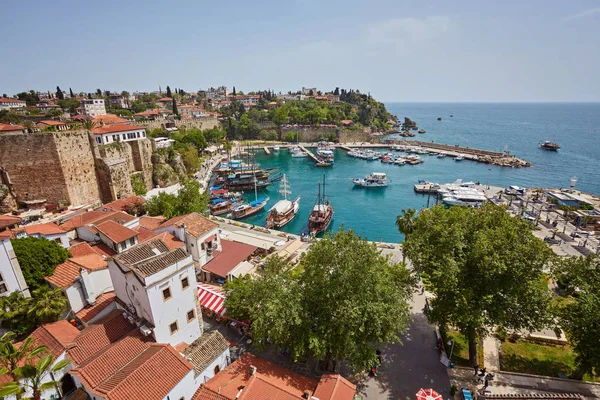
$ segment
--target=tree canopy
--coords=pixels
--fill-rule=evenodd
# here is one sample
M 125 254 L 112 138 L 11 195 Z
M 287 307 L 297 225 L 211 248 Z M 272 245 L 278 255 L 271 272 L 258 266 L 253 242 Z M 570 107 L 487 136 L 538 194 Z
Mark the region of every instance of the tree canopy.
M 469 340 L 469 360 L 475 365 L 477 361 L 476 339 L 495 326 L 515 330 L 527 329 L 532 330 L 539 329 L 549 322 L 548 308 L 550 297 L 544 278 L 543 268 L 551 258 L 551 252 L 544 243 L 533 235 L 529 224 L 517 217 L 511 217 L 503 207 L 487 204 L 479 209 L 464 207 L 451 207 L 447 209 L 440 205 L 423 211 L 415 220 L 414 228 L 404 243 L 403 250 L 411 261 L 416 271 L 427 276 L 429 282 L 427 289 L 434 294 L 427 317 L 442 326 L 451 325 L 457 327 Z
M 240 320 L 251 320 L 251 330 L 256 342 L 265 344 L 267 339 L 278 347 L 288 349 L 296 359 L 312 356 L 328 362 L 345 361 L 356 371 L 365 369 L 377 362 L 376 349 L 387 343 L 400 341 L 400 336 L 406 329 L 410 314 L 408 302 L 411 295 L 412 277 L 403 264 L 397 264 L 381 254 L 374 244 L 366 242 L 352 231 L 342 229 L 332 236 L 323 239 L 313 244 L 301 260 L 297 270 L 293 270 L 280 258 L 269 258 L 259 276 L 255 278 L 246 277 L 234 279 L 224 285 L 227 292 L 226 305 L 229 315 Z
M 151 198 L 145 203 L 145 208 L 149 215 L 154 216 L 160 215 L 169 218 L 194 212 L 201 213 L 205 213 L 208 209 L 208 194 L 201 192 L 199 182 L 193 179 L 188 179 L 182 182 L 182 186 L 177 195 L 162 192 L 157 196 Z
M 44 238 L 26 237 L 28 238 L 12 239 L 11 242 L 19 263 L 26 282 L 30 289 L 36 289 L 42 286 L 46 286 L 45 277 L 53 274 L 56 266 L 64 261 L 71 256 L 70 252 L 59 245 L 57 242 L 48 240 Z
M 560 325 L 565 332 L 570 343 L 577 354 L 576 360 L 577 366 L 574 378 L 581 379 L 585 373 L 600 373 L 600 255 L 591 255 L 584 257 L 569 257 L 557 261 L 554 266 L 554 273 L 562 293 L 566 300 L 557 304 L 557 312 Z

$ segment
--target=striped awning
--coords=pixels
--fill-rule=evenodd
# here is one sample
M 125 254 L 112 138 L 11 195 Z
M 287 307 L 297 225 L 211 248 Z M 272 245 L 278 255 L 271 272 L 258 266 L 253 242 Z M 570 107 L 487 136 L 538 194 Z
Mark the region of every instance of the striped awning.
M 197 284 L 198 292 L 198 299 L 201 306 L 205 309 L 210 310 L 217 314 L 221 316 L 225 316 L 225 310 L 224 305 L 225 295 L 220 287 L 218 286 L 206 284 Z

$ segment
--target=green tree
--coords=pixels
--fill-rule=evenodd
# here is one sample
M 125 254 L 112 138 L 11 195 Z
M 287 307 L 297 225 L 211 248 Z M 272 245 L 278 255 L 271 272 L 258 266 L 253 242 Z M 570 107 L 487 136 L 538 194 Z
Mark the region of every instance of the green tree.
M 183 142 L 193 144 L 198 150 L 198 154 L 204 150 L 208 145 L 205 137 L 203 133 L 200 129 L 196 128 L 192 128 L 186 134 L 183 138 Z
M 149 199 L 146 204 L 146 210 L 150 216 L 162 215 L 167 218 L 171 218 L 177 216 L 195 212 L 200 213 L 205 213 L 208 209 L 208 194 L 201 192 L 199 182 L 193 179 L 185 179 L 177 195 L 162 193 Z
M 71 113 L 75 113 L 75 112 L 78 106 L 79 108 L 80 102 L 76 98 L 72 97 L 73 98 L 58 100 L 58 104 L 63 110 L 67 110 Z
M 299 268 L 303 273 L 293 270 L 279 258 L 269 259 L 259 277 L 234 280 L 225 286 L 228 296 L 225 303 L 229 314 L 236 319 L 250 319 L 252 323 L 251 329 L 256 343 L 265 345 L 267 337 L 277 347 L 290 349 L 295 358 L 315 357 L 328 363 L 345 361 L 356 371 L 365 369 L 377 362 L 376 349 L 386 344 L 400 341 L 400 336 L 406 329 L 410 316 L 408 301 L 411 296 L 411 287 L 414 281 L 404 264 L 393 263 L 390 258 L 382 255 L 375 245 L 363 240 L 351 230 L 340 230 L 335 235 L 327 237 L 313 244 L 301 260 Z
M 30 308 L 28 312 L 28 317 L 35 321 L 38 324 L 42 324 L 57 321 L 65 310 L 68 304 L 68 299 L 64 296 L 61 288 L 50 289 L 46 286 L 43 286 L 33 291 L 32 296 L 34 307 Z
M 38 356 L 46 350 L 45 346 L 35 344 L 33 338 L 27 337 L 19 346 L 15 346 L 13 342 L 15 335 L 13 332 L 9 332 L 0 337 L 0 369 L 10 376 L 13 381 L 18 381 L 17 371 L 20 365 L 33 357 Z
M 86 130 L 90 131 L 96 127 L 96 123 L 91 120 L 92 119 L 87 119 L 82 122 L 82 128 L 86 129 Z
M 147 192 L 146 186 L 143 179 L 140 175 L 132 175 L 131 178 L 131 183 L 132 189 L 136 195 L 141 196 L 146 194 Z
M 52 275 L 56 266 L 64 261 L 71 256 L 69 251 L 60 246 L 57 242 L 48 240 L 43 238 L 27 237 L 28 238 L 12 239 L 11 242 L 18 260 L 26 282 L 30 289 L 36 289 L 42 286 L 46 285 L 44 277 Z
M 33 304 L 31 298 L 26 298 L 19 292 L 14 292 L 7 296 L 0 297 L 0 317 L 3 327 L 10 330 L 18 336 L 22 336 L 34 330 L 36 326 L 36 322 L 28 317 L 28 313 Z
M 75 98 L 75 96 L 71 88 L 69 88 L 70 98 Z
M 177 107 L 176 99 L 174 97 L 172 100 L 172 110 L 174 115 L 179 116 L 179 115 Z
M 600 371 L 600 354 L 599 349 L 600 327 L 600 256 L 592 254 L 586 257 L 570 257 L 561 259 L 555 263 L 553 267 L 554 275 L 561 289 L 561 293 L 567 301 L 557 302 L 556 313 L 559 319 L 559 323 L 565 332 L 570 343 L 577 354 L 576 360 L 577 368 L 572 377 L 576 379 L 582 379 L 585 373 L 598 375 Z
M 235 98 L 236 96 L 237 95 L 235 86 L 233 86 L 233 89 L 232 94 Z
M 169 86 L 167 86 L 166 91 L 166 97 L 171 98 L 172 98 L 172 94 L 171 90 Z
M 55 118 L 59 117 L 63 115 L 63 111 L 59 109 L 49 109 L 45 114 L 46 117 L 51 118 Z M 60 99 L 59 101 L 61 101 Z
M 38 358 L 35 364 L 30 362 L 16 369 L 15 374 L 18 379 L 3 386 L 0 390 L 0 396 L 15 395 L 19 398 L 24 393 L 31 390 L 32 400 L 40 400 L 42 391 L 57 387 L 61 383 L 53 380 L 43 383 L 43 381 L 46 377 L 49 374 L 58 372 L 70 364 L 70 360 L 64 359 L 52 366 L 55 360 L 51 354 L 47 354 Z
M 58 85 L 56 88 L 56 98 L 60 100 L 62 100 L 64 99 L 64 95 L 62 91 Z
M 517 217 L 511 217 L 503 207 L 488 204 L 478 209 L 467 207 L 451 207 L 447 209 L 441 206 L 423 210 L 415 220 L 414 228 L 404 242 L 403 251 L 409 258 L 417 272 L 427 274 L 430 284 L 429 290 L 436 296 L 430 301 L 431 308 L 427 315 L 430 321 L 445 326 L 449 324 L 458 328 L 468 339 L 470 363 L 477 364 L 477 339 L 496 326 L 507 330 L 540 329 L 549 322 L 548 314 L 549 294 L 544 278 L 543 268 L 550 259 L 552 254 L 544 242 L 534 236 L 529 225 Z
M 416 214 L 416 210 L 412 208 L 407 209 L 409 210 L 402 210 L 401 215 L 397 216 L 396 220 L 396 224 L 400 232 L 406 237 L 414 231 Z

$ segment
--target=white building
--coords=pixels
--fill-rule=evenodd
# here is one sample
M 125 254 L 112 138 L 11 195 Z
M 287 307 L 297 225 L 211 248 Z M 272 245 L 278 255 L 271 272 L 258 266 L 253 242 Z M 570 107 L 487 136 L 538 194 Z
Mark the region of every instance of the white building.
M 218 226 L 216 223 L 208 219 L 197 213 L 192 213 L 181 216 L 175 217 L 164 222 L 154 231 L 158 233 L 168 232 L 184 243 L 187 253 L 191 255 L 193 260 L 201 267 L 211 260 L 212 260 L 216 253 L 222 249 Z
M 14 292 L 21 292 L 26 297 L 30 296 L 29 290 L 26 283 L 16 256 L 11 243 L 11 231 L 0 232 L 0 296 L 7 296 Z
M 121 95 L 117 94 L 118 95 L 111 95 L 110 98 L 110 105 L 116 108 L 127 109 L 130 107 L 129 99 Z
M 171 250 L 161 238 L 155 238 L 129 249 L 109 260 L 108 265 L 118 302 L 130 315 L 133 320 L 139 321 L 142 331 L 153 336 L 157 343 L 168 343 L 175 346 L 181 343 L 191 344 L 202 335 L 201 320 L 196 299 L 196 288 L 197 284 L 193 260 L 182 248 Z
M 15 108 L 19 108 L 26 107 L 26 102 L 22 100 L 18 99 L 8 98 L 4 97 L 0 97 L 0 110 L 7 110 Z
M 101 241 L 117 253 L 121 253 L 138 244 L 138 238 L 139 232 L 118 223 L 112 220 L 108 220 L 95 226 Z
M 301 94 L 304 95 L 312 95 L 316 96 L 317 94 L 317 89 L 316 87 L 312 88 L 308 88 L 302 87 Z
M 12 234 L 15 239 L 30 237 L 42 238 L 59 243 L 63 247 L 69 249 L 70 244 L 67 232 L 53 223 L 43 223 L 39 224 L 35 224 L 22 226 L 11 230 Z
M 81 102 L 81 109 L 78 110 L 78 113 L 93 117 L 106 114 L 105 102 L 104 99 L 82 99 Z
M 146 138 L 146 132 L 143 126 L 123 124 L 118 124 L 114 125 L 96 127 L 90 131 L 94 134 L 97 145 L 104 145 L 119 141 L 123 142 L 137 140 Z

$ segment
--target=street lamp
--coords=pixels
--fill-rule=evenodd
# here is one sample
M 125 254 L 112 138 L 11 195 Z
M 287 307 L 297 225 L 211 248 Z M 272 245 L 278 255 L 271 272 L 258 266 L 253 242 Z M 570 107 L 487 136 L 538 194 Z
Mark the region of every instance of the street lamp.
M 453 353 L 454 343 L 455 343 L 454 340 L 453 341 L 452 339 L 447 342 L 448 347 L 449 346 L 451 346 L 451 351 L 449 357 L 449 359 L 450 361 Z

